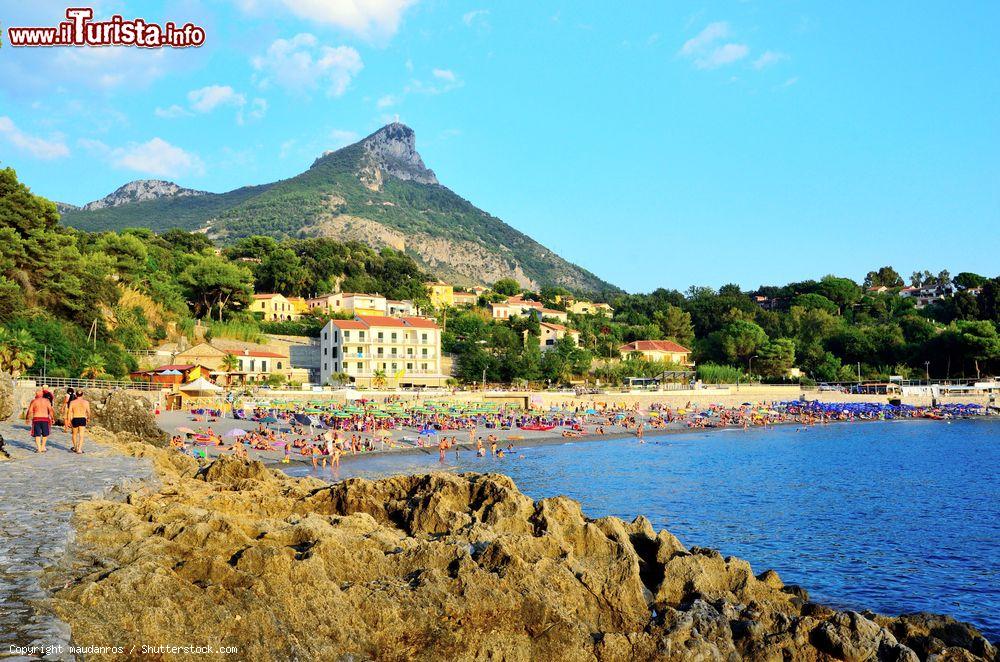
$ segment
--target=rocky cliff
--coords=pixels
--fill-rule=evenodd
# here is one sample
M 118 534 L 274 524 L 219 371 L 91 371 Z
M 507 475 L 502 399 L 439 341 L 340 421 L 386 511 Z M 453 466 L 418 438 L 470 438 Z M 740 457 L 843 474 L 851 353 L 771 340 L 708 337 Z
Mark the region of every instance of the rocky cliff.
M 167 643 L 237 646 L 240 659 L 391 660 L 996 660 L 996 649 L 972 628 L 946 617 L 923 615 L 892 617 L 836 610 L 812 603 L 803 589 L 784 585 L 775 572 L 753 573 L 748 563 L 707 549 L 687 548 L 667 531 L 656 532 L 646 519 L 586 518 L 577 503 L 562 497 L 532 501 L 504 476 L 435 474 L 370 481 L 354 479 L 331 485 L 312 479 L 291 479 L 260 464 L 223 458 L 207 465 L 134 442 L 128 451 L 155 459 L 163 483 L 158 489 L 131 493 L 124 502 L 95 501 L 77 507 L 78 549 L 89 560 L 59 579 L 55 610 L 71 624 L 76 645 Z
M 166 197 L 181 197 L 205 195 L 206 192 L 181 187 L 172 182 L 161 180 L 135 180 L 120 187 L 110 194 L 98 200 L 86 204 L 81 208 L 86 211 L 90 211 L 114 207 Z M 60 209 L 60 213 L 70 213 L 76 209 Z

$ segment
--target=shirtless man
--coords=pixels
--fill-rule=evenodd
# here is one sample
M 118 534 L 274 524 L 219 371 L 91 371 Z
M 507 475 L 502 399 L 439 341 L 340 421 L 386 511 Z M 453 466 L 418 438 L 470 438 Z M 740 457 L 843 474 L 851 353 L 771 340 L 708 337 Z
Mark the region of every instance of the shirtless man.
M 47 440 L 51 430 L 51 425 L 54 420 L 54 411 L 50 400 L 45 397 L 42 389 L 37 389 L 35 397 L 29 405 L 26 412 L 25 421 L 30 427 L 36 446 L 36 453 L 45 453 Z
M 68 405 L 66 409 L 65 422 L 66 427 L 71 427 L 72 450 L 76 453 L 83 454 L 84 435 L 88 421 L 91 415 L 90 403 L 86 399 L 83 392 L 81 390 Z

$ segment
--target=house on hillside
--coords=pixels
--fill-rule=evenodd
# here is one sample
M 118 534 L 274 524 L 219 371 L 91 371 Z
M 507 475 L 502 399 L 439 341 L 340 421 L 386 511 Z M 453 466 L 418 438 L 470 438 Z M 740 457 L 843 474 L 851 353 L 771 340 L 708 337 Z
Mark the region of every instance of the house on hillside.
M 438 309 L 454 306 L 454 289 L 452 285 L 439 281 L 424 283 L 428 290 L 430 302 L 432 306 Z
M 388 302 L 385 297 L 377 294 L 370 294 L 346 292 L 332 294 L 328 294 L 309 299 L 307 305 L 311 310 L 318 309 L 328 313 L 338 313 L 345 312 L 357 315 L 387 315 Z
M 553 348 L 559 340 L 565 337 L 570 337 L 575 345 L 579 345 L 580 332 L 562 325 L 548 322 L 541 322 L 539 325 L 540 334 L 538 338 L 539 345 L 543 352 Z M 525 339 L 527 340 L 529 333 L 525 330 Z
M 479 300 L 479 295 L 472 292 L 453 292 L 453 299 L 455 307 L 468 307 L 475 306 Z
M 689 367 L 695 365 L 690 360 L 691 351 L 675 342 L 666 340 L 640 340 L 628 343 L 619 347 L 619 353 L 623 359 L 634 355 L 638 355 L 647 360 L 663 361 Z
M 294 304 L 281 294 L 271 293 L 254 294 L 249 308 L 250 312 L 260 314 L 264 321 L 283 321 L 296 320 L 301 317 L 301 313 L 297 311 Z

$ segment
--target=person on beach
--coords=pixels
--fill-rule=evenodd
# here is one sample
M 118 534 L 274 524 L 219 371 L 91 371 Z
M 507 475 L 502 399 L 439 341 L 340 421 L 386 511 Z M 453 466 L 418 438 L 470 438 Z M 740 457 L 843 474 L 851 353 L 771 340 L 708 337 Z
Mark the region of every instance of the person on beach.
M 446 437 L 442 437 L 439 442 L 438 446 L 439 452 L 439 461 L 444 464 L 446 457 L 446 452 L 448 448 L 448 443 Z
M 54 421 L 55 413 L 50 400 L 46 398 L 42 389 L 37 389 L 35 397 L 28 406 L 25 417 L 25 422 L 31 427 L 31 434 L 35 442 L 37 453 L 46 453 L 47 440 L 51 432 L 51 425 Z
M 79 454 L 83 454 L 84 436 L 87 424 L 91 415 L 91 410 L 89 401 L 84 397 L 84 393 L 80 390 L 69 403 L 66 409 L 65 420 L 66 427 L 71 427 L 71 439 L 73 452 Z

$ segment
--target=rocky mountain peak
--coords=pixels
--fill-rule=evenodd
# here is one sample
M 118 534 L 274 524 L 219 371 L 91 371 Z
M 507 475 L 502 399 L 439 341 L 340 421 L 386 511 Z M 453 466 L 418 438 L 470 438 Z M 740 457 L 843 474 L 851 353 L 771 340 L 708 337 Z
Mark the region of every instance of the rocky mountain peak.
M 103 198 L 84 205 L 82 209 L 88 211 L 112 207 L 170 196 L 191 196 L 204 195 L 206 192 L 181 187 L 175 183 L 163 180 L 135 180 L 122 186 Z
M 387 174 L 403 180 L 408 180 L 428 184 L 437 184 L 438 181 L 433 171 L 425 166 L 415 147 L 415 133 L 410 127 L 398 122 L 393 122 L 380 129 L 363 140 L 362 145 L 365 157 L 359 175 L 369 188 L 379 188 L 383 176 Z

